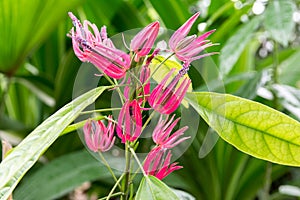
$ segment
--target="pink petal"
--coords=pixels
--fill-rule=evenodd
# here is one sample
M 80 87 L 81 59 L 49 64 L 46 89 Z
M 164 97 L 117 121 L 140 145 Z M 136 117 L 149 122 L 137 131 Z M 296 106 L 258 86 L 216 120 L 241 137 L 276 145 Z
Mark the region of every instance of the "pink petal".
M 176 47 L 181 40 L 185 37 L 186 37 L 188 33 L 189 33 L 192 26 L 198 17 L 199 17 L 200 13 L 201 12 L 197 12 L 190 18 L 176 31 L 175 32 L 171 37 L 169 41 L 169 45 L 172 50 L 175 51 Z

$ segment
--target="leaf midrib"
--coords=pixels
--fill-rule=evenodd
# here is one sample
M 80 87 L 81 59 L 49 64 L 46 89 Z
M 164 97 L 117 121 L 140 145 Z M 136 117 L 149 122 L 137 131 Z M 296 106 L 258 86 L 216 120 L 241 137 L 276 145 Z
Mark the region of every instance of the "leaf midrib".
M 258 132 L 262 132 L 260 133 L 265 134 L 272 137 L 277 139 L 281 141 L 284 141 L 290 144 L 300 147 L 300 144 L 295 143 L 290 141 L 273 135 L 265 131 L 249 126 L 248 126 L 237 121 L 229 117 L 227 117 L 217 112 L 213 112 L 215 111 L 212 109 L 207 108 L 209 107 L 205 107 L 201 104 L 197 104 L 199 106 L 200 106 L 206 110 L 223 118 L 229 121 L 231 121 L 231 122 L 244 127 L 249 128 Z M 208 119 L 207 119 L 204 117 L 203 117 L 208 124 L 209 124 Z M 230 102 L 234 102 L 235 101 L 230 101 Z M 294 124 L 290 124 L 288 125 L 292 125 Z M 198 108 L 193 107 L 196 109 Z M 234 100 L 236 101 L 238 100 Z M 199 101 L 197 102 L 199 103 Z M 286 122 L 285 124 L 287 124 Z

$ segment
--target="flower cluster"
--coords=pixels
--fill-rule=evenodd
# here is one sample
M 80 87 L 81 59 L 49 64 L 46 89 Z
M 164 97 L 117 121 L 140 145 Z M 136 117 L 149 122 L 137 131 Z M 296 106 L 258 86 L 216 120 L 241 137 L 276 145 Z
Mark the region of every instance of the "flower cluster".
M 187 36 L 192 26 L 198 17 L 199 13 L 195 14 L 173 34 L 169 40 L 169 47 L 164 53 L 170 53 L 176 56 L 183 64 L 181 69 L 171 69 L 158 85 L 151 90 L 150 81 L 152 74 L 149 66 L 154 58 L 163 51 L 158 48 L 154 49 L 153 47 L 158 35 L 160 27 L 159 22 L 154 22 L 148 25 L 133 37 L 130 43 L 128 52 L 123 51 L 115 47 L 113 41 L 107 37 L 106 27 L 104 26 L 99 30 L 96 25 L 86 20 L 82 24 L 72 13 L 68 13 L 73 22 L 73 27 L 68 35 L 72 40 L 75 55 L 83 62 L 89 62 L 96 66 L 108 79 L 123 79 L 122 84 L 115 86 L 120 87 L 125 85 L 120 95 L 123 105 L 115 122 L 110 115 L 107 118 L 108 122 L 106 126 L 102 121 L 96 121 L 88 120 L 83 129 L 86 143 L 89 149 L 95 152 L 99 151 L 102 152 L 108 151 L 113 145 L 115 140 L 114 133 L 120 138 L 122 143 L 130 145 L 134 144 L 143 132 L 143 126 L 146 125 L 143 118 L 143 112 L 150 110 L 162 114 L 153 132 L 152 137 L 155 147 L 150 151 L 143 164 L 143 169 L 145 173 L 156 177 L 162 179 L 175 170 L 182 168 L 175 163 L 171 164 L 172 148 L 190 137 L 181 137 L 189 127 L 183 127 L 172 133 L 180 118 L 175 119 L 175 115 L 169 116 L 178 108 L 191 84 L 191 80 L 186 75 L 192 61 L 214 54 L 215 53 L 201 54 L 203 50 L 210 46 L 215 45 L 205 39 L 216 30 L 210 31 L 198 37 L 195 35 Z M 150 108 L 146 106 L 150 104 Z

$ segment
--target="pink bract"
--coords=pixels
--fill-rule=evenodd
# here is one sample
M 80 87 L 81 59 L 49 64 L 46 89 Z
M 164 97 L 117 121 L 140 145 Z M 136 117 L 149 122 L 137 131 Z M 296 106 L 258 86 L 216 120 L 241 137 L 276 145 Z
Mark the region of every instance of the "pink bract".
M 155 143 L 163 148 L 167 148 L 169 149 L 174 147 L 185 140 L 191 138 L 189 137 L 184 137 L 179 139 L 179 137 L 183 135 L 184 133 L 188 128 L 187 126 L 183 127 L 172 134 L 171 133 L 171 132 L 176 125 L 180 119 L 181 118 L 177 118 L 177 119 L 173 121 L 175 115 L 174 114 L 168 122 L 168 115 L 164 121 L 162 116 L 161 116 L 153 132 L 152 138 Z
M 135 61 L 139 62 L 138 61 L 140 56 L 141 57 L 148 55 L 148 54 L 152 48 L 158 34 L 159 30 L 159 22 L 153 22 L 139 32 L 132 40 L 130 45 L 130 49 L 136 53 L 136 56 Z
M 97 121 L 89 120 L 86 123 L 83 128 L 85 141 L 89 149 L 94 152 L 100 151 L 103 152 L 108 151 L 113 145 L 115 140 L 114 133 L 114 125 L 111 120 L 112 120 L 112 116 L 107 117 L 109 118 L 108 124 L 106 127 L 101 120 Z
M 214 30 L 209 31 L 198 37 L 196 35 L 188 36 L 187 36 L 192 26 L 201 13 L 198 12 L 195 14 L 189 19 L 176 31 L 174 33 L 169 40 L 169 46 L 172 52 L 174 52 L 176 56 L 179 60 L 183 61 L 185 67 L 188 67 L 192 61 L 197 60 L 201 58 L 215 54 L 217 54 L 215 52 L 211 53 L 203 54 L 200 55 L 201 52 L 207 48 L 217 44 L 213 44 L 208 40 L 205 39 L 211 34 L 216 31 Z
M 175 69 L 172 69 L 165 77 L 153 90 L 149 97 L 148 101 L 152 108 L 153 108 L 158 112 L 162 114 L 170 114 L 176 110 L 180 104 L 184 97 L 186 93 L 191 82 L 191 80 L 190 79 L 185 77 L 178 74 L 172 79 L 171 79 L 170 83 L 167 82 L 175 71 Z M 181 78 L 183 78 L 183 80 L 177 88 L 176 86 L 178 85 Z
M 182 168 L 182 166 L 177 166 L 177 163 L 174 163 L 170 164 L 171 158 L 172 155 L 170 150 L 165 149 L 158 147 L 156 147 L 150 151 L 145 160 L 143 167 L 144 170 L 147 175 L 151 175 L 156 177 L 161 180 L 174 171 Z
M 124 144 L 127 141 L 133 142 L 134 141 L 140 136 L 142 129 L 142 118 L 141 109 L 137 101 L 138 100 L 132 100 L 134 101 L 127 100 L 124 104 L 119 114 L 118 120 L 118 124 L 116 128 L 117 134 Z
M 95 24 L 92 24 L 88 21 L 84 21 L 83 27 L 77 18 L 71 13 L 68 14 L 72 20 L 75 27 L 72 28 L 69 35 L 72 39 L 73 49 L 76 56 L 83 62 L 90 62 L 98 68 L 104 73 L 109 76 L 113 78 L 119 79 L 125 76 L 126 72 L 130 67 L 130 56 L 124 52 L 120 50 L 115 48 L 111 40 L 107 38 L 106 27 L 102 27 L 101 32 L 100 32 Z M 93 33 L 89 30 L 89 26 L 93 31 Z

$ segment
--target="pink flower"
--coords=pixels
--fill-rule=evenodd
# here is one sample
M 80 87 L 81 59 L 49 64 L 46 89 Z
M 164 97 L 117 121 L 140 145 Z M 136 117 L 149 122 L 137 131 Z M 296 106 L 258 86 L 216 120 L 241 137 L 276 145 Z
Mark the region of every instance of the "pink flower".
M 114 133 L 114 125 L 111 120 L 112 120 L 112 116 L 108 116 L 109 120 L 107 127 L 104 125 L 102 121 L 96 121 L 88 120 L 84 126 L 83 128 L 85 141 L 89 149 L 95 152 L 99 151 L 103 152 L 107 151 L 113 146 L 115 139 L 115 137 L 113 137 Z
M 191 80 L 183 76 L 186 72 L 184 68 L 175 76 L 175 77 L 168 82 L 167 82 L 170 78 L 173 73 L 174 73 L 175 69 L 172 69 L 164 78 L 154 89 L 150 95 L 148 101 L 151 107 L 162 114 L 169 114 L 173 112 L 177 109 L 184 97 L 186 93 L 191 82 Z M 183 78 L 183 80 L 177 88 L 176 86 L 178 85 L 181 78 Z
M 151 50 L 159 31 L 159 22 L 154 22 L 150 24 L 138 33 L 132 40 L 130 45 L 130 49 L 136 53 L 136 57 L 135 59 L 138 63 L 139 57 L 141 57 L 146 56 L 150 51 Z
M 113 78 L 119 79 L 125 76 L 126 71 L 130 68 L 130 56 L 124 52 L 120 50 L 115 48 L 111 40 L 107 38 L 106 27 L 102 27 L 101 31 L 100 33 L 96 25 L 92 24 L 88 21 L 84 21 L 83 27 L 77 18 L 69 11 L 69 15 L 72 20 L 75 27 L 72 28 L 69 35 L 72 39 L 74 54 L 83 62 L 90 62 L 100 69 L 104 73 Z M 89 26 L 93 30 L 93 34 L 89 29 Z
M 184 132 L 189 128 L 186 126 L 178 130 L 171 135 L 171 132 L 176 125 L 180 119 L 181 118 L 178 118 L 174 121 L 173 121 L 175 115 L 173 115 L 171 119 L 168 122 L 168 115 L 164 121 L 162 118 L 162 116 L 160 116 L 158 123 L 155 128 L 152 136 L 153 140 L 157 145 L 163 147 L 161 148 L 165 148 L 169 149 L 172 148 L 185 140 L 191 138 L 189 137 L 184 137 L 180 139 L 178 138 L 184 134 Z
M 169 41 L 169 46 L 173 53 L 174 52 L 178 59 L 184 62 L 184 67 L 188 67 L 192 61 L 208 56 L 215 54 L 217 54 L 215 52 L 211 53 L 203 54 L 199 55 L 202 51 L 208 47 L 212 46 L 217 44 L 213 44 L 208 40 L 204 40 L 211 34 L 216 31 L 214 30 L 209 31 L 198 37 L 195 35 L 190 36 L 186 37 L 189 32 L 192 26 L 200 14 L 199 12 L 196 13 L 180 27 L 171 37 Z
M 177 166 L 177 163 L 174 163 L 170 164 L 171 158 L 172 155 L 170 150 L 165 149 L 158 147 L 156 147 L 150 151 L 145 160 L 143 167 L 146 174 L 154 176 L 161 180 L 174 171 L 182 168 L 182 166 Z
M 124 144 L 127 141 L 133 142 L 134 141 L 140 136 L 142 129 L 142 118 L 141 109 L 137 101 L 137 100 L 130 101 L 128 99 L 123 106 L 119 114 L 118 120 L 118 124 L 116 128 L 117 134 Z

